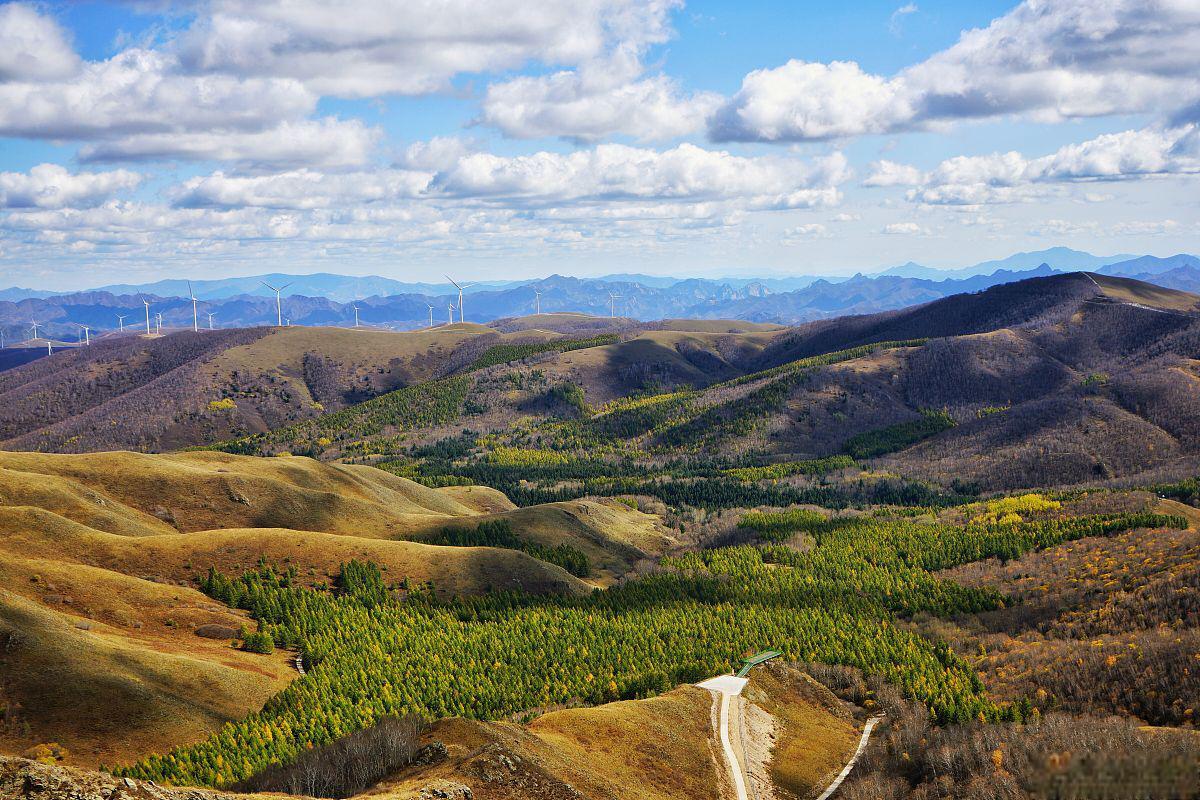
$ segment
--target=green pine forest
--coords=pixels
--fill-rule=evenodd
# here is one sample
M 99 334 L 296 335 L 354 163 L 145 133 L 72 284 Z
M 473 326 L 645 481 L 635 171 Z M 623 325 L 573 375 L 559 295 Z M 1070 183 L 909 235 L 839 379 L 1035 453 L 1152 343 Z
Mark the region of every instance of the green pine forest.
M 969 589 L 934 576 L 933 571 L 990 557 L 1010 559 L 1028 551 L 1083 537 L 1110 535 L 1136 527 L 1185 527 L 1184 519 L 1146 513 L 994 520 L 949 525 L 900 514 L 834 518 L 811 512 L 752 516 L 746 527 L 767 533 L 760 543 L 713 549 L 664 560 L 659 571 L 580 599 L 503 594 L 445 600 L 369 563 L 347 562 L 332 587 L 301 588 L 294 573 L 269 565 L 237 577 L 210 571 L 202 580 L 203 591 L 224 603 L 248 610 L 259 624 L 260 640 L 301 652 L 307 672 L 250 717 L 228 725 L 206 741 L 115 770 L 118 774 L 177 784 L 228 786 L 274 763 L 287 763 L 303 750 L 368 726 L 384 715 L 463 716 L 492 720 L 555 704 L 594 703 L 652 695 L 678 684 L 729 671 L 745 653 L 770 645 L 790 659 L 848 665 L 883 676 L 928 708 L 938 722 L 1021 720 L 1039 711 L 1030 699 L 1002 705 L 990 700 L 973 670 L 945 644 L 919 636 L 905 621 L 917 614 L 944 616 L 1000 607 L 1007 600 L 991 589 Z M 804 552 L 778 543 L 784 535 L 810 535 L 813 546 Z
M 770 419 L 786 415 L 790 398 L 826 366 L 893 350 L 923 348 L 926 339 L 886 341 L 796 360 L 701 388 L 652 386 L 593 407 L 580 385 L 538 369 L 541 356 L 613 344 L 609 335 L 490 347 L 462 360 L 449 374 L 272 431 L 216 444 L 213 449 L 263 456 L 289 453 L 366 464 L 433 487 L 479 485 L 495 488 L 521 507 L 593 496 L 617 497 L 639 508 L 648 497 L 668 525 L 685 532 L 684 518 L 737 514 L 737 537 L 673 556 L 584 598 L 494 592 L 480 597 L 452 597 L 366 562 L 348 561 L 329 585 L 308 585 L 289 566 L 265 563 L 249 573 L 197 575 L 202 590 L 218 601 L 248 611 L 258 627 L 243 637 L 242 646 L 257 653 L 282 648 L 299 654 L 307 671 L 250 717 L 226 725 L 208 740 L 114 769 L 120 775 L 178 784 L 228 787 L 390 716 L 520 719 L 547 708 L 643 698 L 733 669 L 748 652 L 774 647 L 788 660 L 852 667 L 885 680 L 942 726 L 966 722 L 1023 722 L 1053 708 L 1036 696 L 997 701 L 962 654 L 931 634 L 925 622 L 1004 609 L 1019 601 L 985 585 L 965 586 L 937 575 L 941 570 L 991 559 L 1006 561 L 1065 542 L 1147 528 L 1187 528 L 1186 519 L 1144 512 L 1107 513 L 1067 508 L 1038 494 L 979 503 L 979 489 L 956 481 L 938 486 L 875 469 L 870 460 L 902 450 L 957 424 L 947 410 L 925 409 L 906 420 L 858 433 L 814 458 L 780 459 L 729 444 L 762 441 Z M 549 547 L 526 539 L 504 519 L 428 532 L 417 538 L 432 545 L 515 548 L 584 579 L 593 573 L 587 555 L 568 545 Z M 541 412 L 509 426 L 472 425 L 502 392 L 517 392 Z M 1165 496 L 1194 499 L 1194 484 L 1156 487 Z

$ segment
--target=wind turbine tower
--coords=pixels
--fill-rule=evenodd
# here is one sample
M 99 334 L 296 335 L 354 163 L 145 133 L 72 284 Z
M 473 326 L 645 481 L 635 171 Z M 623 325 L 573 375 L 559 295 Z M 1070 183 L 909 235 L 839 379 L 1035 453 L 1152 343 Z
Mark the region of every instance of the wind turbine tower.
M 157 311 L 155 315 L 156 323 L 156 334 L 161 334 L 162 318 L 162 313 Z
M 470 288 L 475 285 L 474 283 L 470 284 L 462 285 L 459 284 L 447 275 L 447 279 L 458 289 L 458 309 L 460 312 L 460 322 L 465 322 L 463 306 L 463 293 L 466 288 Z
M 431 305 L 428 305 L 429 315 L 429 327 L 432 329 L 434 326 L 433 314 L 435 306 Z
M 207 314 L 208 320 L 208 324 L 209 330 L 214 330 L 213 319 L 216 313 L 210 312 Z
M 359 315 L 359 308 L 356 304 L 352 304 L 355 319 L 354 328 L 360 328 Z
M 124 331 L 124 327 L 123 320 L 129 315 L 117 315 L 118 322 L 119 326 L 119 331 L 122 332 Z
M 610 318 L 615 318 L 615 299 L 621 299 L 622 296 L 617 294 L 609 293 L 610 301 Z
M 89 326 L 77 323 L 81 329 L 82 339 L 85 346 L 90 346 L 90 330 Z
M 151 333 L 150 324 L 150 310 L 149 312 L 150 305 L 148 301 L 141 297 L 143 303 L 145 307 L 146 323 L 146 334 L 148 337 Z
M 455 307 L 453 303 L 448 303 L 448 325 L 453 325 L 453 311 Z
M 198 332 L 198 321 L 197 306 L 198 300 L 195 296 L 189 279 L 187 283 L 189 288 L 189 297 L 193 305 L 193 328 L 194 332 Z
M 541 314 L 540 305 L 540 301 L 541 291 L 534 289 L 535 296 L 536 310 L 536 314 L 539 315 Z
M 37 330 L 40 324 L 33 320 L 32 325 L 32 335 L 31 340 L 36 340 L 37 336 Z
M 275 292 L 277 305 L 277 327 L 283 327 L 283 320 L 281 308 L 281 291 L 293 284 L 289 283 L 277 288 L 263 281 L 259 281 L 265 286 Z

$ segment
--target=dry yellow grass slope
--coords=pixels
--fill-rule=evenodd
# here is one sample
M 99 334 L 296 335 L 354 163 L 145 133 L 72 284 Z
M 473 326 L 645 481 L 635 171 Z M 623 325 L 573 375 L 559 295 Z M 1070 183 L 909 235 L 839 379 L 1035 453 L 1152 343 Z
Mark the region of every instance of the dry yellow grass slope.
M 788 326 L 772 323 L 759 323 L 743 320 L 728 320 L 716 319 L 712 320 L 696 319 L 663 319 L 659 324 L 664 330 L 709 333 L 775 333 L 787 330 Z
M 512 514 L 540 541 L 581 541 L 598 553 L 632 554 L 634 545 L 652 548 L 658 544 L 652 519 L 617 504 L 574 503 L 548 509 L 517 509 L 501 494 L 485 487 L 429 488 L 373 468 L 322 463 L 302 458 L 261 459 L 204 452 L 154 456 L 127 452 L 63 455 L 0 452 L 0 720 L 10 718 L 0 737 L 0 752 L 18 753 L 35 744 L 54 740 L 67 747 L 75 764 L 126 761 L 202 738 L 219 724 L 252 711 L 294 675 L 283 654 L 257 656 L 230 648 L 228 639 L 201 638 L 196 629 L 217 625 L 236 631 L 248 620 L 195 591 L 195 579 L 212 566 L 232 575 L 255 567 L 260 559 L 297 569 L 302 583 L 327 583 L 349 559 L 374 560 L 394 582 L 430 583 L 446 594 L 469 594 L 501 589 L 580 594 L 593 588 L 560 568 L 513 549 L 436 547 L 405 539 L 415 531 Z M 602 548 L 603 529 L 609 530 L 614 545 Z M 623 563 L 614 555 L 605 564 L 614 569 Z
M 132 624 L 119 628 L 74 613 L 55 611 L 11 591 L 0 589 L 0 696 L 8 721 L 0 732 L 0 749 L 16 754 L 35 744 L 55 741 L 68 749 L 68 763 L 90 766 L 141 757 L 171 744 L 199 741 L 224 723 L 254 710 L 285 685 L 291 673 L 282 656 L 255 656 L 230 649 L 227 642 L 212 642 L 183 629 L 184 621 L 204 619 L 226 623 L 238 621 L 227 612 L 205 610 L 212 603 L 196 592 L 178 587 L 160 587 L 180 597 L 174 614 L 182 619 L 174 636 L 152 631 L 131 631 Z M 123 598 L 125 607 L 137 609 L 138 598 Z M 86 578 L 76 578 L 72 588 L 83 586 Z M 5 578 L 12 574 L 11 564 L 5 563 Z
M 758 705 L 775 719 L 776 740 L 768 763 L 771 780 L 779 800 L 806 800 L 827 786 L 853 754 L 858 742 L 859 729 L 849 711 L 829 690 L 806 674 L 785 664 L 769 663 L 752 671 L 750 682 L 743 693 L 744 701 Z
M 654 699 L 613 703 L 595 708 L 558 711 L 544 715 L 526 727 L 511 723 L 484 723 L 452 719 L 437 723 L 428 738 L 445 742 L 451 757 L 439 765 L 406 773 L 382 784 L 369 794 L 376 797 L 417 798 L 425 788 L 458 784 L 470 786 L 475 800 L 561 800 L 583 797 L 622 800 L 681 800 L 719 797 L 720 777 L 713 747 L 709 713 L 711 702 L 707 691 L 693 687 L 682 687 Z
M 264 459 L 207 452 L 155 455 L 124 452 L 66 455 L 0 452 L 0 533 L 0 551 L 19 539 L 43 558 L 92 559 L 86 562 L 129 573 L 150 569 L 175 581 L 211 564 L 230 570 L 250 567 L 260 555 L 281 559 L 322 576 L 347 559 L 373 557 L 399 577 L 431 581 L 448 591 L 469 592 L 500 586 L 538 591 L 580 591 L 581 584 L 556 568 L 508 551 L 429 548 L 405 540 L 451 525 L 468 526 L 499 516 L 510 519 L 518 533 L 542 544 L 570 543 L 587 553 L 607 581 L 624 573 L 640 559 L 662 555 L 673 543 L 651 517 L 612 501 L 576 501 L 519 509 L 500 493 L 484 486 L 432 489 L 372 467 L 323 463 L 305 458 Z M 124 537 L 145 539 L 134 547 Z
M 132 533 L 129 527 L 144 524 L 143 534 L 239 527 L 277 527 L 383 537 L 403 531 L 412 518 L 465 516 L 476 513 L 472 506 L 458 502 L 453 495 L 368 467 L 321 463 L 305 458 L 260 459 L 209 452 L 150 455 L 128 452 L 111 452 L 76 455 L 0 452 L 0 503 L 7 505 L 32 505 L 57 512 L 68 518 L 112 532 Z M 111 524 L 95 515 L 117 514 Z M 125 531 L 105 526 L 125 524 Z
M 406 578 L 415 583 L 432 582 L 441 593 L 472 594 L 493 589 L 520 589 L 532 592 L 581 593 L 588 587 L 561 569 L 517 551 L 489 548 L 437 547 L 414 542 L 366 538 L 278 528 L 237 528 L 135 537 L 120 536 L 91 529 L 40 509 L 0 507 L 0 554 L 10 558 L 22 554 L 48 561 L 94 566 L 105 570 L 171 582 L 189 581 L 212 566 L 233 574 L 255 567 L 261 557 L 280 565 L 297 567 L 302 583 L 324 583 L 337 573 L 340 564 L 353 559 L 375 561 L 396 581 Z
M 464 336 L 476 332 L 457 326 L 400 332 L 364 328 L 352 329 L 329 327 L 288 327 L 275 329 L 268 335 L 250 344 L 230 349 L 213 361 L 214 368 L 247 368 L 291 370 L 300 375 L 304 353 L 316 352 L 328 358 L 347 363 L 386 363 L 392 359 L 406 360 L 429 353 L 435 354 L 448 352 L 463 341 Z
M 466 341 L 482 333 L 496 333 L 489 328 L 469 323 L 400 332 L 362 328 L 314 327 L 300 326 L 279 328 L 249 344 L 231 348 L 204 365 L 216 385 L 227 385 L 232 374 L 270 374 L 305 404 L 313 403 L 304 376 L 304 362 L 306 354 L 312 353 L 344 366 L 362 378 L 378 383 L 376 390 L 392 389 L 406 382 L 431 379 L 449 353 Z M 380 371 L 386 371 L 392 379 L 381 376 Z
M 450 720 L 439 721 L 426 738 L 444 742 L 450 757 L 439 765 L 406 769 L 367 794 L 372 797 L 411 800 L 432 787 L 468 786 L 476 800 L 558 800 L 583 797 L 622 800 L 722 800 L 730 788 L 712 720 L 713 696 L 706 690 L 683 685 L 656 698 L 549 712 L 526 725 Z M 839 770 L 857 742 L 854 721 L 830 693 L 806 675 L 790 667 L 773 665 L 769 671 L 756 670 L 747 689 L 747 700 L 774 716 L 774 738 L 747 745 L 770 753 L 774 790 L 778 798 L 805 797 L 822 786 L 826 776 Z
M 1200 296 L 1187 292 L 1162 287 L 1136 280 L 1101 275 L 1089 273 L 1101 288 L 1104 294 L 1119 301 L 1135 303 L 1155 308 L 1184 312 L 1194 312 L 1200 309 Z

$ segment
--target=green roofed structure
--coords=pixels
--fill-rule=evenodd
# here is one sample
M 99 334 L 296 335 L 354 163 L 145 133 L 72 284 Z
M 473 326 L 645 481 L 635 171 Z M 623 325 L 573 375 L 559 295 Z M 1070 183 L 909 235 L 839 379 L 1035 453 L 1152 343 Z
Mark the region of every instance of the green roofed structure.
M 771 650 L 760 652 L 749 658 L 743 660 L 743 666 L 737 674 L 737 677 L 746 677 L 753 668 L 770 660 L 781 656 L 782 652 Z

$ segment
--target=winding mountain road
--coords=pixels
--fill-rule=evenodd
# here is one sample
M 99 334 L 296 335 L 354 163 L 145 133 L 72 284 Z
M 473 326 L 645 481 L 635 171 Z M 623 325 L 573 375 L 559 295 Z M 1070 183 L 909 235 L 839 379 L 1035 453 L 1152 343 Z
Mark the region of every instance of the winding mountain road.
M 719 703 L 717 731 L 726 763 L 731 773 L 736 800 L 750 800 L 745 774 L 745 765 L 741 763 L 734 749 L 729 730 L 730 704 L 733 698 L 740 696 L 748 680 L 730 675 L 723 675 L 695 684 L 701 688 L 709 690 L 713 695 L 714 707 Z M 851 772 L 868 744 L 872 731 L 883 719 L 882 714 L 869 719 L 864 726 L 856 751 L 833 781 L 816 800 L 827 800 L 834 794 Z
M 729 733 L 729 709 L 731 698 L 739 696 L 747 683 L 747 679 L 728 675 L 723 675 L 705 681 L 696 685 L 711 691 L 714 696 L 714 703 L 719 702 L 719 711 L 718 734 L 726 762 L 731 772 L 737 800 L 749 800 L 743 766 L 734 751 Z
M 870 718 L 866 723 L 856 751 L 840 773 L 819 797 L 818 800 L 828 800 L 851 772 L 865 749 L 872 731 L 877 724 L 883 719 L 882 715 Z

